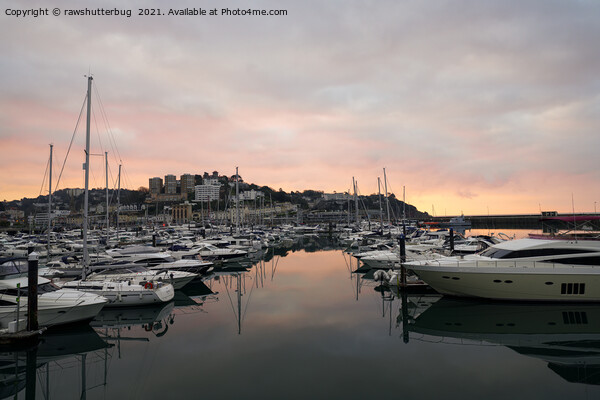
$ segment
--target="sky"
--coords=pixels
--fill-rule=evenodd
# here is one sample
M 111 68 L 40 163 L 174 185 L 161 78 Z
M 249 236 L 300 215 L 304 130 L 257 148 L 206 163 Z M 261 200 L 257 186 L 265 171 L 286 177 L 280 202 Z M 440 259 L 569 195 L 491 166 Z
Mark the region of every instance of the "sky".
M 0 201 L 47 194 L 47 170 L 50 148 L 53 143 L 53 188 L 84 187 L 85 113 L 78 124 L 90 73 L 94 79 L 92 98 L 90 187 L 105 187 L 105 152 L 109 152 L 109 187 L 116 187 L 118 164 L 122 164 L 122 188 L 147 187 L 149 177 L 213 172 L 232 176 L 237 166 L 244 181 L 287 191 L 319 190 L 327 193 L 350 191 L 355 177 L 360 195 L 376 193 L 386 171 L 388 190 L 421 210 L 437 216 L 538 213 L 542 210 L 593 212 L 600 206 L 600 74 L 600 2 L 589 0 L 390 1 L 346 0 L 314 1 L 222 0 L 124 1 L 0 1 Z M 65 15 L 67 9 L 83 9 L 87 3 L 90 10 L 131 10 L 131 17 L 110 15 Z M 222 15 L 222 8 L 286 11 L 286 15 Z M 192 8 L 217 11 L 217 15 L 168 15 L 169 10 Z M 49 15 L 17 17 L 15 13 L 42 7 Z M 160 8 L 162 15 L 138 15 L 140 8 Z

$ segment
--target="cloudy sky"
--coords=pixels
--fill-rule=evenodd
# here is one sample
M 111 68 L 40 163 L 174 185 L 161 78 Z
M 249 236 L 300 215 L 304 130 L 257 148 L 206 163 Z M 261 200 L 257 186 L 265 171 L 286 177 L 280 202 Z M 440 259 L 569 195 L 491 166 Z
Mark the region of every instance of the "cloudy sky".
M 600 45 L 600 3 L 591 0 L 481 1 L 398 1 L 394 0 L 266 1 L 205 0 L 195 1 L 56 1 L 2 1 L 0 29 L 0 201 L 36 196 L 48 190 L 44 180 L 51 142 L 54 146 L 53 187 L 66 160 L 59 187 L 83 187 L 84 122 L 77 130 L 70 153 L 66 156 L 85 96 L 87 73 L 94 75 L 91 187 L 104 187 L 104 152 L 109 151 L 111 187 L 116 177 L 119 163 L 123 164 L 123 186 L 134 189 L 148 185 L 148 177 L 209 171 L 232 175 L 237 165 L 245 181 L 288 191 L 312 189 L 328 192 L 350 190 L 354 176 L 361 194 L 377 193 L 377 180 L 386 168 L 389 189 L 400 197 L 405 186 L 407 202 L 436 215 L 468 214 L 536 213 L 542 210 L 593 212 L 600 204 Z M 139 7 L 162 9 L 194 7 L 209 10 L 246 8 L 287 10 L 286 16 L 138 16 Z M 65 9 L 80 8 L 87 3 L 106 9 L 132 10 L 132 16 L 65 16 Z M 48 7 L 50 15 L 35 18 L 9 15 L 25 7 Z M 61 10 L 61 16 L 52 16 L 53 7 Z

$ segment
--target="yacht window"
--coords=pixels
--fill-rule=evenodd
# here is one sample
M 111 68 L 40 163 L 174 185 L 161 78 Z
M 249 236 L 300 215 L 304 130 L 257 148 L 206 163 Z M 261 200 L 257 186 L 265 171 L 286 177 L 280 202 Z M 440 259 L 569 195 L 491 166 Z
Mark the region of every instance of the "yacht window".
M 45 293 L 54 292 L 52 291 L 60 290 L 60 288 L 54 284 L 50 282 L 42 284 L 38 284 L 38 295 Z M 3 293 L 11 296 L 15 296 L 28 297 L 28 287 L 23 287 L 19 290 L 15 288 L 5 289 Z
M 561 286 L 561 294 L 566 294 L 570 295 L 571 294 L 580 295 L 585 294 L 585 283 L 562 283 Z
M 28 271 L 28 265 L 26 260 L 7 260 L 0 265 L 0 275 L 8 275 L 15 274 L 24 273 Z
M 38 287 L 38 294 L 48 293 L 51 292 L 55 291 L 60 290 L 60 287 L 51 282 L 47 282 L 49 283 L 39 284 Z
M 561 258 L 553 260 L 551 262 L 562 264 L 586 265 L 600 265 L 600 256 L 595 256 L 593 257 L 577 257 Z
M 592 253 L 593 251 L 581 249 L 570 249 L 550 248 L 536 249 L 514 250 L 510 250 L 491 247 L 481 253 L 481 255 L 492 258 L 501 259 L 536 257 L 546 257 L 550 256 L 574 254 L 588 253 Z

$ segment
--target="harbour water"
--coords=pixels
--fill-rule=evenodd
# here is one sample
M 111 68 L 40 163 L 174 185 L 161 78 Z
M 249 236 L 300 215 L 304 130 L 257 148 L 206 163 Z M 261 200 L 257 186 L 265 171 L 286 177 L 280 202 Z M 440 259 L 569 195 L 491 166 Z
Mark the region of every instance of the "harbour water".
M 35 352 L 3 352 L 1 398 L 71 399 L 163 399 L 167 398 L 254 399 L 362 399 L 375 397 L 413 399 L 567 399 L 594 399 L 600 396 L 600 305 L 579 304 L 561 305 L 459 301 L 438 296 L 407 295 L 404 301 L 397 292 L 380 290 L 375 282 L 354 273 L 359 262 L 324 238 L 306 237 L 292 249 L 256 262 L 247 272 L 231 272 L 188 286 L 178 293 L 174 302 L 158 308 L 116 309 L 103 312 L 88 326 L 47 332 Z

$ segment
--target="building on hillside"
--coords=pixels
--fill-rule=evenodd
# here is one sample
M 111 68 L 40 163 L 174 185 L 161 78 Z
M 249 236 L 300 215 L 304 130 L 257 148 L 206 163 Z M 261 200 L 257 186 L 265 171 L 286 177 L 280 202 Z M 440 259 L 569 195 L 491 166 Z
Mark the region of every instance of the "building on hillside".
M 179 193 L 171 194 L 163 193 L 146 199 L 146 203 L 159 202 L 178 202 L 187 199 L 187 194 L 183 194 Z
M 342 201 L 347 200 L 351 197 L 348 193 L 344 192 L 340 193 L 335 193 L 331 194 L 323 193 L 323 200 L 330 201 Z
M 252 201 L 262 197 L 263 197 L 264 199 L 265 195 L 263 192 L 252 189 L 252 190 L 240 193 L 240 200 L 245 201 Z
M 219 199 L 219 194 L 221 186 L 219 185 L 209 185 L 203 184 L 205 185 L 195 185 L 195 202 L 203 202 L 217 200 Z
M 164 185 L 165 189 L 165 194 L 176 194 L 177 192 L 177 181 L 176 176 L 172 174 L 167 174 L 169 175 L 165 175 Z
M 182 194 L 187 193 L 194 192 L 195 188 L 195 176 L 190 174 L 184 174 L 180 176 L 180 182 L 181 192 Z
M 203 179 L 203 184 L 206 185 L 221 186 L 221 183 L 220 183 L 218 178 L 210 177 L 211 178 L 207 178 Z
M 162 178 L 158 177 L 154 177 L 149 179 L 149 192 L 152 197 L 159 195 L 161 193 L 163 186 L 163 182 Z
M 83 194 L 85 190 L 83 189 L 76 188 L 74 189 L 66 189 L 66 193 L 70 196 L 73 197 L 77 197 Z

